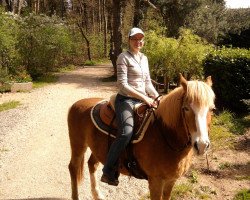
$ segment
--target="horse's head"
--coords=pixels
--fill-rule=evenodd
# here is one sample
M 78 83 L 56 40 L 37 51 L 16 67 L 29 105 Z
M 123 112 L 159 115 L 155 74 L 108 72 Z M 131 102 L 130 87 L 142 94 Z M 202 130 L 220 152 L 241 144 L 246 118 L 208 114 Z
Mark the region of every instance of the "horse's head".
M 184 92 L 183 102 L 182 107 L 182 114 L 186 128 L 191 136 L 192 144 L 196 151 L 198 155 L 203 155 L 210 146 L 209 133 L 209 129 L 211 120 L 212 110 L 215 108 L 214 103 L 215 95 L 211 87 L 212 85 L 212 81 L 210 75 L 205 82 L 199 81 L 188 81 L 180 74 L 180 83 L 183 88 Z

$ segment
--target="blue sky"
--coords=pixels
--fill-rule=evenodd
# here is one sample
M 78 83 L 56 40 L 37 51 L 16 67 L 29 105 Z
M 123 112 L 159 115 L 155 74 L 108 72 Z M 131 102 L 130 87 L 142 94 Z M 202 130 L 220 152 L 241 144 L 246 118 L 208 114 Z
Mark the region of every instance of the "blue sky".
M 250 0 L 225 0 L 226 2 L 226 6 L 229 8 L 247 8 L 249 7 L 250 9 Z

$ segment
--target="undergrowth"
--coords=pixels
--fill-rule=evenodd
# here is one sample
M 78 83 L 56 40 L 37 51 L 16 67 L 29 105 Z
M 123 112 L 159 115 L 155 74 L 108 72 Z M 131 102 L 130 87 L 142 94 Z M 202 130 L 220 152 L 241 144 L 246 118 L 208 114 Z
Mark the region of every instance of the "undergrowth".
M 241 118 L 226 110 L 224 110 L 219 114 L 214 116 L 212 120 L 211 131 L 210 137 L 213 145 L 213 149 L 218 150 L 228 148 L 233 148 L 234 146 L 234 142 L 236 137 L 240 135 L 243 135 L 250 126 L 250 116 L 246 116 Z

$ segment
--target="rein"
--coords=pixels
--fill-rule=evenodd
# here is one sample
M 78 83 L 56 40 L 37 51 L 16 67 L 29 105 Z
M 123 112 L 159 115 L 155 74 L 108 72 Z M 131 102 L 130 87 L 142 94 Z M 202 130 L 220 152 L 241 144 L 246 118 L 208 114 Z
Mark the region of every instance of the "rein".
M 188 125 L 186 121 L 184 108 L 182 108 L 181 112 L 182 118 L 184 121 L 185 131 L 187 134 L 188 141 L 180 148 L 176 149 L 178 148 L 175 148 L 171 145 L 170 144 L 167 137 L 164 133 L 164 131 L 161 131 L 161 133 L 165 141 L 171 150 L 178 152 L 180 152 L 187 148 L 187 147 L 191 146 L 191 133 L 190 133 Z M 183 103 L 184 97 L 183 95 L 182 99 L 182 103 Z
M 138 132 L 142 132 L 141 131 L 146 123 L 149 119 L 151 115 L 152 112 L 154 116 L 155 119 L 156 117 L 155 112 L 154 112 L 158 107 L 160 103 L 160 99 L 159 98 L 163 95 L 160 95 L 154 99 L 154 103 L 155 101 L 157 105 L 155 106 L 148 107 L 145 112 L 146 113 L 141 125 L 138 131 Z M 138 116 L 142 117 L 144 116 L 141 116 L 138 112 L 137 114 Z

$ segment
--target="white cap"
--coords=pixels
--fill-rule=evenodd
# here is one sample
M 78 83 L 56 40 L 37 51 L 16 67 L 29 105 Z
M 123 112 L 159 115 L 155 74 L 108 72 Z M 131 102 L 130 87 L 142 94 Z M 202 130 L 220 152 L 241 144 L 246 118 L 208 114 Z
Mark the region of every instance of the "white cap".
M 138 34 L 142 34 L 144 37 L 144 32 L 139 28 L 134 27 L 134 28 L 131 29 L 128 36 L 130 37 L 135 35 Z

